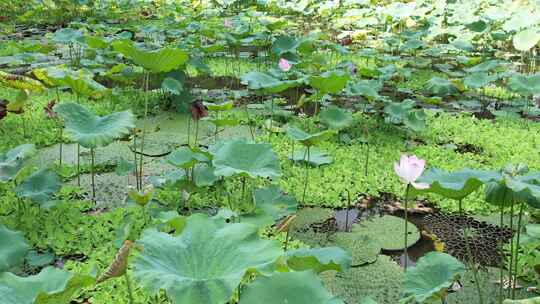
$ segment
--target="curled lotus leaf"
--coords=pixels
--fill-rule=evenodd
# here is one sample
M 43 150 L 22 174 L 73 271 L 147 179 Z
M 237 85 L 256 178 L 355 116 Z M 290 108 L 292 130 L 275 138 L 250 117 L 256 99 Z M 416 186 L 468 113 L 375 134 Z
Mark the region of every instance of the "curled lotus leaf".
M 0 272 L 6 271 L 13 267 L 20 265 L 23 261 L 29 249 L 29 245 L 21 232 L 13 231 L 2 225 L 0 225 Z
M 32 144 L 22 144 L 10 150 L 5 153 L 0 153 L 0 182 L 4 183 L 16 178 L 20 171 L 24 166 L 27 160 L 31 158 L 36 152 L 36 147 Z
M 136 64 L 153 73 L 168 72 L 177 69 L 185 64 L 189 59 L 189 55 L 184 51 L 177 48 L 163 48 L 159 50 L 143 50 L 136 47 L 128 40 L 121 40 L 113 42 L 113 49 L 131 60 Z

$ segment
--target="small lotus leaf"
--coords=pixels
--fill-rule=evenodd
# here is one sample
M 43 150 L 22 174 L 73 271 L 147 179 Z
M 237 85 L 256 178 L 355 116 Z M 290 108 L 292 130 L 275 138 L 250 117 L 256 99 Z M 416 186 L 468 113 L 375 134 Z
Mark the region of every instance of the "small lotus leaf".
M 305 147 L 301 149 L 294 151 L 293 157 L 289 156 L 289 159 L 295 162 L 303 162 L 308 161 L 310 165 L 315 166 L 319 166 L 327 164 L 331 164 L 333 161 L 332 157 L 327 153 L 320 150 L 316 148 L 310 148 L 310 152 L 309 159 L 307 159 L 307 148 Z
M 353 120 L 352 113 L 336 106 L 331 106 L 326 108 L 321 111 L 320 116 L 321 122 L 330 128 L 338 130 L 345 129 L 351 126 Z
M 24 165 L 26 160 L 33 156 L 36 152 L 35 146 L 32 144 L 22 144 L 5 153 L 4 154 L 0 153 L 0 182 L 4 183 L 9 181 L 16 177 Z
M 335 134 L 335 131 L 327 130 L 312 134 L 310 134 L 296 127 L 292 126 L 288 126 L 286 130 L 288 136 L 297 141 L 308 147 L 316 145 L 321 142 L 331 137 Z
M 288 215 L 295 213 L 297 209 L 298 204 L 295 198 L 283 193 L 279 187 L 275 185 L 270 186 L 265 188 L 257 189 L 253 191 L 253 198 L 256 206 L 261 209 L 267 214 L 271 216 L 274 220 L 278 220 Z
M 448 290 L 453 284 L 453 283 L 464 275 L 466 268 L 462 263 L 453 257 L 445 253 L 435 252 L 430 252 L 418 260 L 416 267 L 409 268 L 405 274 L 404 289 L 404 299 L 399 303 L 410 303 L 411 299 L 415 303 L 429 303 L 441 300 L 446 294 Z
M 29 249 L 29 245 L 28 245 L 26 240 L 22 233 L 10 230 L 6 227 L 0 224 L 0 272 L 8 271 L 10 268 L 18 266 L 24 261 L 24 258 Z
M 46 203 L 61 187 L 61 181 L 56 173 L 48 169 L 43 169 L 34 173 L 22 181 L 20 185 L 15 188 L 15 192 L 18 197 L 30 199 L 32 201 L 41 204 Z

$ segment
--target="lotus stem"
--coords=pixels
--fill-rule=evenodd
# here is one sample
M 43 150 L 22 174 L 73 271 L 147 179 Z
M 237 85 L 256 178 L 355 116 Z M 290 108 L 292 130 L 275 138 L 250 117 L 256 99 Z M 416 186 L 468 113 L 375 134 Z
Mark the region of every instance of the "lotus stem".
M 499 297 L 499 304 L 502 304 L 503 300 L 504 282 L 504 269 L 505 259 L 503 254 L 502 257 L 502 262 L 501 260 L 500 271 L 500 276 Z M 503 227 L 504 221 L 504 204 L 506 200 L 507 192 L 508 191 L 506 187 L 505 187 L 503 195 L 503 201 L 501 202 L 500 209 L 500 227 Z M 501 253 L 502 255 L 502 250 L 501 249 Z
M 195 147 L 199 147 L 198 142 L 199 126 L 199 120 L 196 120 L 196 125 L 195 140 L 194 145 Z
M 303 196 L 302 202 L 305 206 L 305 201 L 307 190 L 309 178 L 309 170 L 310 150 L 310 146 L 306 146 L 306 151 L 304 155 L 305 167 L 305 178 Z
M 60 169 L 62 167 L 63 157 L 63 127 L 60 123 L 59 128 L 60 128 L 59 133 L 59 165 Z
M 345 232 L 348 232 L 349 223 L 348 222 L 349 218 L 349 214 L 351 202 L 351 199 L 350 192 L 347 188 L 346 190 L 348 197 L 348 199 L 346 215 L 345 228 Z
M 364 171 L 366 177 L 368 176 L 368 172 L 369 160 L 370 146 L 368 141 L 366 144 L 366 150 L 365 167 L 364 165 L 365 169 L 365 173 Z
M 138 166 L 138 160 L 136 150 L 137 152 L 136 141 L 137 134 L 136 130 L 133 135 L 133 145 L 134 163 L 134 167 L 136 182 L 136 187 L 139 192 L 141 190 L 141 186 L 139 181 Z
M 510 244 L 510 259 L 508 272 L 509 274 L 509 279 L 512 280 L 513 268 L 514 253 L 514 249 L 515 249 L 517 252 L 518 248 L 514 248 L 514 241 L 513 238 Z M 510 219 L 510 228 L 513 232 L 514 230 L 514 220 L 513 222 L 514 216 L 514 202 L 513 198 L 511 202 Z M 508 289 L 507 297 L 511 297 L 511 288 Z
M 519 215 L 518 218 L 518 227 L 516 243 L 515 249 L 516 251 L 516 255 L 514 259 L 514 276 L 512 280 L 512 299 L 515 299 L 515 292 L 517 284 L 518 273 L 517 269 L 519 260 L 519 246 L 521 234 L 522 219 L 523 215 L 524 207 L 525 203 L 521 202 Z
M 245 200 L 246 184 L 246 178 L 244 175 L 242 178 L 242 200 L 246 201 Z
M 96 196 L 95 177 L 95 149 L 93 148 L 90 149 L 91 155 L 91 171 L 92 189 L 92 200 L 95 204 L 96 200 Z
M 127 270 L 126 273 L 124 275 L 126 283 L 126 285 L 128 293 L 129 300 L 129 304 L 134 304 L 133 290 L 132 289 L 131 282 L 128 275 L 127 274 Z
M 81 186 L 80 171 L 80 144 L 77 144 L 77 182 L 79 188 Z
M 286 232 L 285 240 L 284 251 L 286 252 L 288 250 L 288 246 L 289 238 L 290 228 L 288 228 Z
M 191 129 L 191 118 L 192 120 L 191 115 L 188 119 L 188 125 L 187 136 L 188 134 L 187 141 L 187 145 L 190 146 Z
M 144 149 L 146 130 L 147 126 L 148 110 L 148 93 L 149 81 L 150 73 L 146 71 L 145 80 L 145 108 L 143 125 L 141 139 L 141 151 L 139 167 L 139 177 L 140 189 L 138 190 L 141 190 L 143 185 L 143 177 L 144 173 L 143 171 Z
M 410 187 L 410 184 L 407 184 L 405 195 L 404 204 L 405 202 L 404 215 L 405 222 L 404 243 L 404 268 L 406 272 L 408 265 L 408 199 Z

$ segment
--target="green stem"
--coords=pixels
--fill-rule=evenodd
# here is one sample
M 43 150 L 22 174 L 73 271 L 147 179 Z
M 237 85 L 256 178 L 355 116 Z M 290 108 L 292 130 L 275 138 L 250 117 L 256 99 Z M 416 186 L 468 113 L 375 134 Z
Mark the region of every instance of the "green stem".
M 306 149 L 305 156 L 304 154 L 305 168 L 305 179 L 303 195 L 302 203 L 305 205 L 305 199 L 307 191 L 308 184 L 309 178 L 309 169 L 310 151 L 310 146 L 307 146 Z
M 133 304 L 135 303 L 134 300 L 133 292 L 130 279 L 129 278 L 126 271 L 126 273 L 124 275 L 126 283 L 128 294 L 129 300 L 129 304 Z
M 504 282 L 504 269 L 505 259 L 503 254 L 500 269 L 500 275 L 499 298 L 498 300 L 499 304 L 502 304 L 503 300 Z M 507 192 L 507 188 L 505 187 L 503 195 L 503 201 L 501 202 L 500 211 L 500 227 L 503 227 L 504 221 L 504 204 L 506 200 Z M 502 254 L 502 249 L 501 252 Z
M 513 270 L 514 250 L 514 249 L 518 250 L 516 249 L 518 248 L 514 248 L 514 242 L 513 239 L 510 243 L 510 259 L 508 272 L 510 281 L 512 278 Z M 511 231 L 514 231 L 514 220 L 513 222 L 514 214 L 514 200 L 511 201 L 510 220 L 510 227 Z M 507 297 L 511 297 L 511 288 L 508 289 Z
M 284 251 L 286 252 L 288 248 L 289 235 L 290 229 L 287 229 L 285 238 L 285 242 Z
M 368 141 L 366 144 L 367 145 L 366 150 L 365 167 L 365 173 L 364 171 L 366 178 L 368 175 L 368 170 L 369 160 L 370 146 Z
M 191 132 L 191 122 L 192 118 L 190 116 L 188 119 L 188 129 L 187 136 L 188 134 L 187 141 L 187 145 L 190 146 Z
M 81 186 L 80 171 L 80 144 L 77 144 L 77 184 L 79 188 Z
M 149 79 L 150 75 L 148 71 L 145 76 L 145 109 L 143 125 L 142 133 L 141 138 L 141 150 L 139 166 L 139 179 L 140 187 L 139 191 L 142 190 L 143 182 L 143 174 L 144 176 L 143 167 L 144 152 L 145 138 L 147 125 L 148 111 L 149 106 L 148 105 L 149 101 L 148 100 L 148 93 Z
M 91 173 L 92 191 L 92 200 L 95 204 L 96 200 L 96 196 L 95 177 L 95 152 L 94 148 L 92 148 L 90 149 L 91 155 Z
M 405 195 L 404 204 L 405 202 L 404 215 L 405 223 L 404 244 L 404 268 L 406 272 L 408 265 L 408 199 L 410 187 L 410 184 L 407 184 Z
M 520 208 L 520 210 L 518 220 L 518 227 L 516 245 L 516 255 L 514 259 L 514 272 L 515 270 L 514 276 L 512 280 L 512 299 L 515 299 L 515 294 L 518 275 L 517 266 L 518 268 L 519 256 L 519 246 L 521 234 L 522 218 L 523 217 L 524 205 L 525 205 L 522 201 Z

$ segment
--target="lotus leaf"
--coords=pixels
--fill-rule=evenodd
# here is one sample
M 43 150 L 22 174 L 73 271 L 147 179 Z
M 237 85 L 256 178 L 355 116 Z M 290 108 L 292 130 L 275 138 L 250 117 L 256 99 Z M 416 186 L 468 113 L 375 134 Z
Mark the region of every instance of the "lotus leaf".
M 25 161 L 32 157 L 36 152 L 35 146 L 32 144 L 22 144 L 9 151 L 4 154 L 0 153 L 0 182 L 4 183 L 9 181 L 16 177 L 25 164 Z
M 508 299 L 503 301 L 503 304 L 540 304 L 540 297 L 536 297 L 534 298 L 525 299 L 519 300 L 514 300 Z
M 136 64 L 153 73 L 168 72 L 177 69 L 188 61 L 189 57 L 185 51 L 175 48 L 164 48 L 157 51 L 149 51 L 137 49 L 130 41 L 124 40 L 113 42 L 113 49 L 121 53 L 125 56 L 130 59 Z
M 32 92 L 42 92 L 45 88 L 42 83 L 34 79 L 25 76 L 6 73 L 7 72 L 0 71 L 0 84 L 12 88 L 22 90 L 26 90 Z
M 363 234 L 355 233 L 342 232 L 338 232 L 332 236 L 332 242 L 336 245 L 346 250 L 352 257 L 352 261 L 351 265 L 356 266 L 368 263 L 372 263 L 376 261 L 379 254 L 381 250 L 381 246 L 377 240 Z
M 257 207 L 261 209 L 267 214 L 271 216 L 275 221 L 280 219 L 286 216 L 296 212 L 298 204 L 295 198 L 283 193 L 279 187 L 275 185 L 270 186 L 265 188 L 257 189 L 253 191 L 253 199 Z
M 257 228 L 248 224 L 241 223 L 227 224 L 222 220 L 210 218 L 202 214 L 196 214 L 189 217 L 182 233 L 178 236 L 174 236 L 151 229 L 144 231 L 142 238 L 139 242 L 144 246 L 144 251 L 134 259 L 134 276 L 144 289 L 153 294 L 162 289 L 166 292 L 167 297 L 174 303 L 197 303 L 222 304 L 229 300 L 240 283 L 246 272 L 256 270 L 262 271 L 266 268 L 271 267 L 282 253 L 276 241 L 260 240 L 257 234 Z
M 509 80 L 508 84 L 510 88 L 514 91 L 527 96 L 532 96 L 540 94 L 540 73 L 535 73 L 537 74 L 530 75 L 514 74 Z
M 227 142 L 220 147 L 215 154 L 213 161 L 213 165 L 216 169 L 214 173 L 218 176 L 231 176 L 236 174 L 245 175 L 255 178 L 259 177 L 268 178 L 277 178 L 281 176 L 281 171 L 278 157 L 272 150 L 271 145 L 267 144 L 250 143 L 242 139 L 235 139 Z
M 193 173 L 195 185 L 198 187 L 204 187 L 213 185 L 219 178 L 216 176 L 215 172 L 215 168 L 206 164 L 196 166 Z
M 69 28 L 62 28 L 58 30 L 53 34 L 53 41 L 59 43 L 77 43 L 84 42 L 84 38 L 82 33 L 78 30 L 73 29 Z
M 295 140 L 300 142 L 305 146 L 310 147 L 316 145 L 321 142 L 331 137 L 335 134 L 335 131 L 329 130 L 322 131 L 314 134 L 310 134 L 298 128 L 293 126 L 289 126 L 286 130 L 288 136 Z
M 500 180 L 502 176 L 498 171 L 487 171 L 468 169 L 464 169 L 453 172 L 448 172 L 434 168 L 426 171 L 423 174 L 417 181 L 418 182 L 429 184 L 430 188 L 422 190 L 414 188 L 411 189 L 411 194 L 412 196 L 423 193 L 434 193 L 456 200 L 460 200 L 464 198 L 484 184 Z
M 54 267 L 45 267 L 39 274 L 27 277 L 20 277 L 8 272 L 0 273 L 0 299 L 2 299 L 2 304 L 58 304 L 69 303 L 76 292 L 83 288 L 91 285 L 95 282 L 95 278 L 87 275 L 72 274 Z
M 379 303 L 390 304 L 398 303 L 401 295 L 402 287 L 403 273 L 402 268 L 389 257 L 385 255 L 379 255 L 375 262 L 361 267 L 353 267 L 343 273 L 338 273 L 330 271 L 321 274 L 324 284 L 329 291 L 351 304 L 358 303 L 358 300 L 364 297 L 370 296 Z
M 391 250 L 393 251 L 402 250 L 404 245 L 404 232 L 405 220 L 398 217 L 389 215 L 384 215 L 386 216 L 378 217 L 372 220 L 367 220 L 353 225 L 352 232 L 370 237 L 377 240 L 383 250 Z M 408 246 L 414 245 L 420 238 L 420 233 L 417 227 L 412 224 L 408 224 Z
M 298 271 L 312 270 L 318 273 L 329 270 L 333 270 L 342 272 L 348 269 L 351 265 L 351 255 L 339 247 L 325 247 L 323 248 L 311 248 L 313 249 L 303 248 L 287 252 L 287 264 L 289 268 Z
M 64 119 L 66 129 L 71 136 L 82 146 L 88 148 L 95 148 L 99 146 L 106 146 L 116 139 L 124 135 L 129 134 L 130 130 L 135 127 L 134 120 L 134 116 L 130 111 L 118 112 L 101 117 L 96 115 L 81 105 L 74 103 L 63 103 L 54 107 L 55 112 Z
M 232 109 L 234 105 L 235 104 L 231 101 L 227 101 L 229 102 L 226 102 L 218 104 L 214 103 L 204 102 L 204 106 L 210 111 L 228 111 Z
M 540 40 L 540 28 L 531 28 L 522 31 L 516 34 L 513 38 L 513 44 L 516 50 L 523 52 L 529 51 L 531 48 L 535 47 Z
M 0 224 L 0 273 L 8 270 L 14 267 L 19 266 L 23 262 L 26 255 L 29 249 L 29 245 L 28 245 L 26 240 L 22 233 L 10 230 L 6 227 Z
M 300 43 L 296 38 L 289 36 L 280 36 L 276 38 L 276 39 L 273 43 L 271 49 L 272 47 L 272 52 L 278 56 L 280 56 L 285 53 L 292 53 L 296 52 L 296 48 L 300 45 Z
M 498 77 L 494 75 L 490 75 L 484 72 L 478 72 L 480 73 L 475 73 L 471 74 L 464 78 L 464 85 L 470 88 L 475 89 L 481 88 L 486 86 L 497 79 Z
M 310 148 L 310 152 L 309 159 L 307 159 L 307 148 L 302 148 L 304 149 L 296 150 L 292 156 L 293 157 L 289 156 L 289 160 L 290 159 L 295 162 L 303 162 L 308 161 L 310 165 L 315 166 L 319 166 L 327 164 L 331 164 L 333 161 L 332 157 L 328 154 L 316 148 Z
M 283 81 L 265 73 L 259 72 L 251 72 L 246 74 L 241 77 L 242 83 L 248 86 L 249 89 L 256 90 L 262 90 L 267 93 L 279 93 L 288 89 L 298 86 L 301 82 L 300 80 L 291 80 Z
M 346 86 L 349 79 L 349 74 L 342 71 L 329 71 L 324 73 L 319 76 L 311 76 L 309 80 L 309 84 L 314 88 L 318 90 L 324 94 L 336 94 L 340 92 Z
M 457 89 L 455 85 L 453 83 L 446 79 L 439 77 L 433 77 L 425 83 L 425 86 L 429 93 L 433 95 L 439 96 L 443 96 L 450 95 L 457 93 Z
M 281 304 L 285 303 L 306 304 L 343 304 L 344 302 L 334 297 L 325 289 L 320 280 L 312 271 L 303 271 L 301 272 L 288 272 L 275 274 L 269 277 L 260 276 L 253 282 L 246 286 L 240 299 L 239 304 L 257 304 L 261 303 L 270 304 Z
M 466 269 L 464 264 L 453 257 L 445 253 L 435 252 L 430 252 L 418 260 L 417 267 L 409 268 L 405 274 L 404 287 L 404 297 L 399 303 L 434 303 L 444 298 L 448 290 L 453 284 L 457 280 L 463 277 Z
M 32 201 L 41 204 L 46 203 L 56 192 L 60 190 L 61 186 L 61 182 L 57 174 L 50 170 L 46 169 L 42 169 L 34 173 L 28 177 L 23 180 L 20 185 L 15 188 L 15 192 L 18 197 L 30 199 Z
M 177 167 L 186 169 L 193 167 L 196 163 L 201 162 L 206 162 L 210 160 L 203 154 L 195 152 L 191 149 L 187 147 L 182 147 L 177 150 L 173 152 L 166 157 L 167 162 Z
M 321 122 L 330 128 L 339 130 L 344 129 L 350 127 L 353 121 L 352 113 L 336 106 L 331 106 L 322 110 L 320 114 L 320 118 Z

